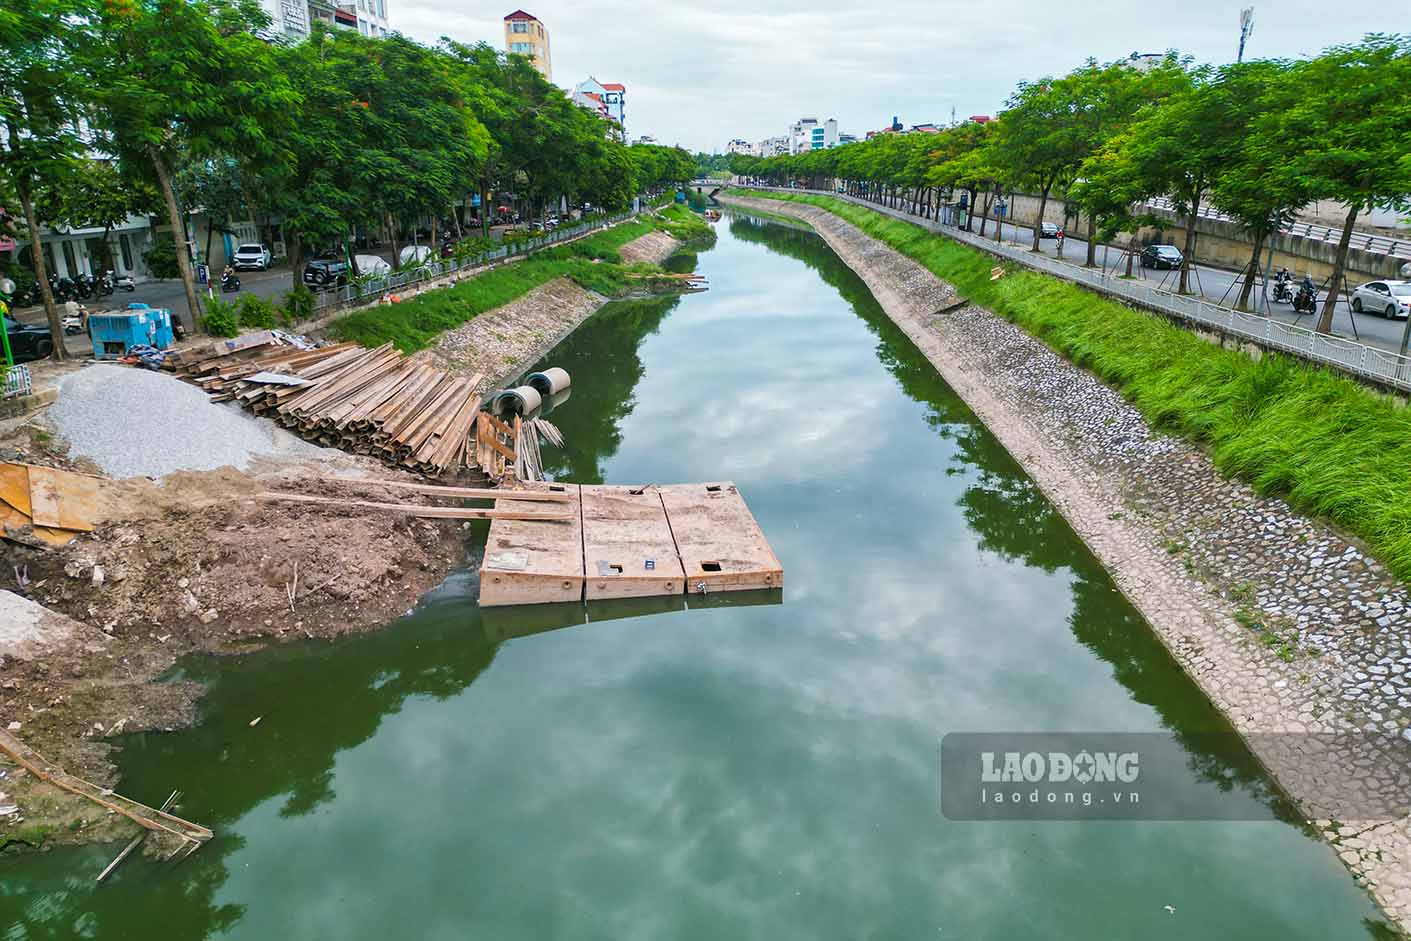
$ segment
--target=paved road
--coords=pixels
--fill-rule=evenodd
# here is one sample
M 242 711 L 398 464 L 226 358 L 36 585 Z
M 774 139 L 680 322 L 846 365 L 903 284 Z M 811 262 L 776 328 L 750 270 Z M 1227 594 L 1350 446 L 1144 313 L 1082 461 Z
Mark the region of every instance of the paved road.
M 1352 312 L 1344 299 L 1339 299 L 1334 315 L 1333 334 L 1393 352 L 1398 352 L 1408 323 L 1403 320 L 1390 320 L 1372 314 Z M 1212 301 L 1233 307 L 1242 281 L 1239 273 L 1206 265 L 1192 265 L 1191 288 Z M 1293 323 L 1312 329 L 1316 323 L 1315 315 L 1295 313 L 1289 304 L 1271 303 L 1266 311 L 1261 302 L 1258 313 L 1283 322 Z M 1134 264 L 1133 274 L 1155 284 L 1161 284 L 1164 278 L 1166 288 L 1175 289 L 1178 273 L 1170 271 L 1144 270 Z M 1086 259 L 1086 241 L 1070 236 L 1064 242 L 1062 258 L 1080 266 Z M 1027 247 L 1032 244 L 1032 228 L 1005 223 L 1004 240 Z M 1052 257 L 1058 257 L 1056 240 L 1041 240 L 1041 252 Z M 1120 248 L 1111 247 L 1106 249 L 1109 266 L 1115 266 L 1121 256 Z M 1104 259 L 1104 247 L 1100 245 L 1097 251 L 1097 262 L 1101 265 Z M 992 218 L 986 225 L 987 237 L 994 235 Z M 979 224 L 977 219 L 973 230 L 978 234 Z

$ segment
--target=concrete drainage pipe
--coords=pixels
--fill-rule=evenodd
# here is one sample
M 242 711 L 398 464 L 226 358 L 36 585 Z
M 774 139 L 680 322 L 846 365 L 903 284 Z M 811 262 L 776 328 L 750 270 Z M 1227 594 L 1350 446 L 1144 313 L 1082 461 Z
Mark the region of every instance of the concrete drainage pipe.
M 497 392 L 491 401 L 491 411 L 498 416 L 512 415 L 527 416 L 536 412 L 542 406 L 542 397 L 536 389 L 527 385 Z
M 527 384 L 539 392 L 541 396 L 546 398 L 564 391 L 568 389 L 571 383 L 571 379 L 567 371 L 559 367 L 551 367 L 541 372 L 532 373 L 525 380 Z

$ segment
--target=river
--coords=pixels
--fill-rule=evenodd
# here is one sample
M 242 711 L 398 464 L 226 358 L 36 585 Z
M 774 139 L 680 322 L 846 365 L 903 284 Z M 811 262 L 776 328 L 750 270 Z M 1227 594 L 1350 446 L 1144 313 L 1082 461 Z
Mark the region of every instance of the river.
M 132 859 L 102 887 L 92 881 L 115 847 L 68 849 L 0 863 L 0 925 L 5 939 L 72 938 L 645 938 L 1117 938 L 1367 939 L 1392 936 L 1329 848 L 1286 816 L 1246 751 L 1191 747 L 1182 785 L 1256 810 L 1256 821 L 974 822 L 946 819 L 939 800 L 940 738 L 950 732 L 1084 730 L 1222 732 L 1228 729 L 1039 491 L 817 236 L 787 226 L 730 216 L 700 263 L 708 293 L 606 306 L 545 360 L 573 373 L 573 396 L 551 416 L 568 439 L 564 452 L 545 451 L 546 468 L 559 479 L 615 484 L 730 479 L 738 484 L 786 569 L 783 594 L 479 611 L 472 571 L 456 574 L 406 618 L 375 634 L 184 665 L 184 674 L 210 683 L 202 724 L 178 733 L 128 736 L 121 758 L 124 793 L 154 803 L 181 787 L 183 815 L 214 828 L 217 838 L 179 866 Z

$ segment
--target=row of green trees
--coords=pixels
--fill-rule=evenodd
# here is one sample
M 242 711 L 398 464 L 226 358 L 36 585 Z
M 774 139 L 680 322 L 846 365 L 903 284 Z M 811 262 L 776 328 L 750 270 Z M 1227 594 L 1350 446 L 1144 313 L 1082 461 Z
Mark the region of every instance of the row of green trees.
M 372 40 L 351 30 L 320 30 L 298 44 L 271 43 L 260 37 L 269 22 L 254 0 L 8 0 L 0 9 L 0 198 L 10 230 L 31 244 L 33 264 L 56 337 L 61 334 L 39 241 L 41 225 L 112 226 L 134 211 L 160 213 L 174 233 L 183 233 L 188 212 L 205 210 L 217 225 L 264 213 L 279 216 L 296 266 L 305 247 L 339 244 L 358 228 L 382 227 L 393 234 L 424 217 L 451 216 L 468 194 L 480 194 L 483 219 L 493 193 L 508 192 L 542 210 L 562 199 L 615 211 L 637 195 L 690 179 L 695 160 L 679 148 L 620 144 L 597 115 L 575 105 L 523 58 L 446 40 L 429 47 L 398 36 Z M 189 252 L 175 252 L 193 316 L 200 310 Z
M 1020 83 L 995 122 L 959 125 L 936 134 L 885 134 L 845 147 L 770 158 L 733 157 L 733 172 L 779 182 L 809 182 L 936 216 L 942 201 L 967 192 L 969 205 L 986 218 L 994 196 L 1007 189 L 1034 192 L 1043 208 L 1057 195 L 1087 220 L 1087 265 L 1095 265 L 1095 244 L 1154 221 L 1139 208 L 1151 197 L 1166 196 L 1186 218 L 1186 265 L 1194 254 L 1197 212 L 1210 205 L 1230 215 L 1249 234 L 1253 249 L 1238 303 L 1247 308 L 1264 244 L 1304 206 L 1317 199 L 1338 200 L 1348 207 L 1330 284 L 1341 285 L 1351 236 L 1359 216 L 1374 207 L 1406 207 L 1411 196 L 1411 36 L 1374 34 L 1306 60 L 1262 60 L 1220 67 L 1196 66 L 1173 53 L 1150 70 L 1090 61 L 1065 76 Z M 1337 290 L 1328 291 L 1317 329 L 1329 332 Z M 1179 290 L 1188 291 L 1188 269 L 1182 267 Z M 1040 248 L 1037 225 L 1032 249 Z

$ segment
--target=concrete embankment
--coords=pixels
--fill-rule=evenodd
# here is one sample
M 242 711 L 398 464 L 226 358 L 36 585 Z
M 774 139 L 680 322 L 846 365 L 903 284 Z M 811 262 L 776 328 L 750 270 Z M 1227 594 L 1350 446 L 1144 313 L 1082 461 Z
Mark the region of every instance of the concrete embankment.
M 1406 816 L 1367 810 L 1404 785 L 1405 767 L 1383 743 L 1398 744 L 1411 716 L 1411 626 L 1406 588 L 1360 548 L 1329 526 L 1222 476 L 1199 446 L 1155 432 L 1122 396 L 1006 320 L 974 305 L 944 311 L 957 299 L 949 286 L 927 269 L 822 208 L 794 203 L 731 197 L 725 203 L 805 219 L 866 283 L 886 311 L 1021 464 L 1111 573 L 1114 581 L 1354 873 L 1403 927 L 1411 920 L 1411 824 Z

